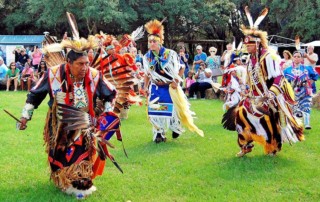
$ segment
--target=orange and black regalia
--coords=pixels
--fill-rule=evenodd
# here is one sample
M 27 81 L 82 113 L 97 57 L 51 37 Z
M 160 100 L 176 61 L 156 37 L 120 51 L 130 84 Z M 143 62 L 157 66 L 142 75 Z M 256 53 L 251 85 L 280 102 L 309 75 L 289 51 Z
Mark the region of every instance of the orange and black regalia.
M 238 143 L 241 151 L 236 155 L 241 157 L 252 151 L 253 146 L 253 142 L 257 142 L 263 146 L 266 154 L 273 155 L 280 151 L 284 142 L 293 143 L 304 139 L 302 126 L 298 119 L 293 114 L 292 107 L 295 103 L 294 97 L 294 93 L 291 86 L 281 73 L 278 57 L 268 48 L 267 41 L 267 33 L 256 28 L 268 12 L 267 8 L 263 11 L 254 24 L 253 23 L 248 7 L 245 8 L 250 25 L 250 29 L 242 26 L 242 32 L 245 34 L 244 45 L 256 47 L 250 54 L 249 50 L 250 57 L 247 69 L 248 77 L 247 84 L 250 88 L 250 92 L 248 96 L 243 98 L 237 106 L 231 108 L 224 114 L 222 122 L 224 127 L 229 130 L 236 130 L 238 134 Z
M 121 141 L 120 124 L 120 120 L 117 115 L 113 113 L 114 103 L 117 93 L 113 85 L 106 81 L 101 72 L 88 66 L 89 61 L 87 55 L 88 50 L 97 47 L 92 37 L 88 39 L 80 38 L 74 34 L 74 40 L 65 39 L 60 43 L 56 43 L 52 37 L 46 35 L 46 41 L 48 45 L 44 49 L 46 53 L 45 59 L 49 66 L 48 70 L 41 78 L 28 94 L 25 106 L 22 113 L 22 117 L 27 120 L 31 120 L 33 110 L 37 108 L 49 93 L 50 99 L 48 105 L 49 105 L 44 132 L 44 139 L 45 143 L 51 170 L 51 178 L 55 185 L 63 191 L 69 194 L 74 194 L 78 198 L 84 198 L 97 189 L 93 185 L 93 179 L 97 176 L 102 174 L 104 169 L 106 158 L 108 158 L 122 171 L 110 153 L 107 146 L 112 146 L 108 141 L 113 134 L 117 134 L 117 139 Z M 82 69 L 85 65 L 83 76 L 77 77 L 73 73 L 75 68 L 80 68 L 76 65 L 80 60 Z M 60 51 L 64 49 L 68 50 L 66 58 Z

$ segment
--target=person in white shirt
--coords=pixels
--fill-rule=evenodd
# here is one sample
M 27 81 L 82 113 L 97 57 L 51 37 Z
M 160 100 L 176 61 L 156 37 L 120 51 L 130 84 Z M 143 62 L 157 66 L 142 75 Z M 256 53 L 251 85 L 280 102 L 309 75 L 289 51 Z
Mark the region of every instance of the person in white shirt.
M 212 81 L 211 76 L 212 78 L 212 72 L 210 68 L 207 68 L 205 63 L 203 61 L 201 64 L 200 62 L 200 67 L 197 72 L 195 76 L 195 77 L 197 80 L 197 82 L 193 83 L 190 87 L 189 94 L 189 98 L 194 98 L 195 93 L 200 90 L 201 98 L 202 99 L 206 98 L 205 97 L 205 91 L 210 88 L 212 88 Z
M 311 67 L 315 68 L 315 66 L 318 60 L 318 56 L 315 52 L 314 54 L 314 46 L 308 46 L 307 49 L 307 53 L 304 54 L 304 66 L 313 66 Z
M 315 52 L 314 54 L 314 46 L 309 45 L 307 48 L 307 53 L 304 53 L 303 58 L 304 56 L 304 66 L 311 66 L 315 72 L 315 67 L 318 60 L 318 56 Z M 316 87 L 315 83 L 312 83 L 312 90 L 313 94 L 316 94 Z

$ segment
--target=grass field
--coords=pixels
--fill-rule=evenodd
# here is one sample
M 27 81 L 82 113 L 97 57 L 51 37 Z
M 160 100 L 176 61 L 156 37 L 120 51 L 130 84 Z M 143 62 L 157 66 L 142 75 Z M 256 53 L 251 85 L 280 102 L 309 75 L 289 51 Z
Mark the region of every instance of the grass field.
M 286 144 L 276 157 L 265 156 L 261 146 L 257 145 L 252 153 L 243 158 L 236 158 L 235 154 L 239 151 L 236 141 L 237 137 L 235 132 L 225 131 L 220 123 L 222 115 L 222 102 L 218 100 L 191 100 L 192 108 L 197 114 L 196 124 L 205 132 L 205 138 L 201 137 L 188 131 L 176 140 L 172 140 L 171 132 L 166 143 L 156 144 L 152 142 L 151 126 L 147 120 L 145 106 L 141 107 L 133 106 L 130 111 L 128 120 L 123 121 L 122 126 L 124 141 L 129 157 L 127 159 L 122 151 L 121 144 L 115 140 L 111 141 L 118 147 L 111 151 L 124 171 L 123 175 L 108 161 L 104 174 L 96 179 L 94 183 L 98 189 L 87 201 L 188 201 L 320 201 L 320 129 L 319 125 L 320 111 L 313 110 L 311 118 L 312 130 L 305 132 L 306 141 L 291 145 Z M 19 117 L 26 98 L 26 92 L 8 92 L 0 91 L 0 100 L 0 201 L 76 201 L 75 197 L 69 196 L 58 190 L 49 179 L 49 169 L 43 143 L 42 134 L 47 108 L 47 99 L 34 113 L 33 120 L 29 123 L 26 131 L 16 131 L 15 122 L 1 110 L 6 109 Z

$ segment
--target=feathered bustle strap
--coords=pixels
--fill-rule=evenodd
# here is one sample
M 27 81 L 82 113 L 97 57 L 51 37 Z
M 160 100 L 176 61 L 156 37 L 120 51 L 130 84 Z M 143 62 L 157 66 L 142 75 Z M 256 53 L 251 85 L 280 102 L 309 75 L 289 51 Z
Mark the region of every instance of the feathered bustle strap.
M 170 84 L 169 90 L 170 94 L 172 100 L 178 117 L 183 125 L 188 128 L 191 132 L 195 132 L 202 137 L 204 136 L 204 135 L 203 131 L 198 128 L 193 122 L 193 118 L 192 115 L 196 114 L 190 110 L 190 104 L 189 104 L 185 95 L 180 86 L 179 86 L 175 89 L 172 88 Z

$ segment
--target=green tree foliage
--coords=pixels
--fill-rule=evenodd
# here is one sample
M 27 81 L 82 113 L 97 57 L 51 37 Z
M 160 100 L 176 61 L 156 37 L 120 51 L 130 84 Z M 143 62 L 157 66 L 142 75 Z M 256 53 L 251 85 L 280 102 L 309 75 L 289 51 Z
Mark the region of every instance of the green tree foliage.
M 289 1 L 273 0 L 275 1 L 270 1 L 270 8 L 273 13 L 270 17 L 272 21 L 278 23 L 276 24 L 280 27 L 279 32 L 280 34 L 293 39 L 295 35 L 299 35 L 303 38 L 301 39 L 306 42 L 318 39 L 320 28 L 319 24 L 320 22 L 319 17 L 320 19 L 320 1 L 318 0 L 299 1 L 295 0 Z
M 316 39 L 320 30 L 319 26 L 320 0 L 299 1 L 295 0 L 260 0 L 256 1 L 248 0 L 134 0 L 46 0 L 20 0 L 14 1 L 4 0 L 0 0 L 0 16 L 2 20 L 0 27 L 0 34 L 41 34 L 45 31 L 49 31 L 52 34 L 61 37 L 63 33 L 69 29 L 65 12 L 68 11 L 73 13 L 76 17 L 81 35 L 95 34 L 101 30 L 107 33 L 111 33 L 117 35 L 123 33 L 129 33 L 139 26 L 143 25 L 148 21 L 155 18 L 161 20 L 167 17 L 167 20 L 164 22 L 166 42 L 171 47 L 174 40 L 215 39 L 220 39 L 231 41 L 231 37 L 235 36 L 238 42 L 242 36 L 240 29 L 239 31 L 240 24 L 248 24 L 245 16 L 243 10 L 246 5 L 249 5 L 253 18 L 256 19 L 262 9 L 266 6 L 270 8 L 269 15 L 260 26 L 261 29 L 268 30 L 269 34 L 276 34 L 291 38 L 298 34 L 302 36 L 303 41 L 308 41 Z

